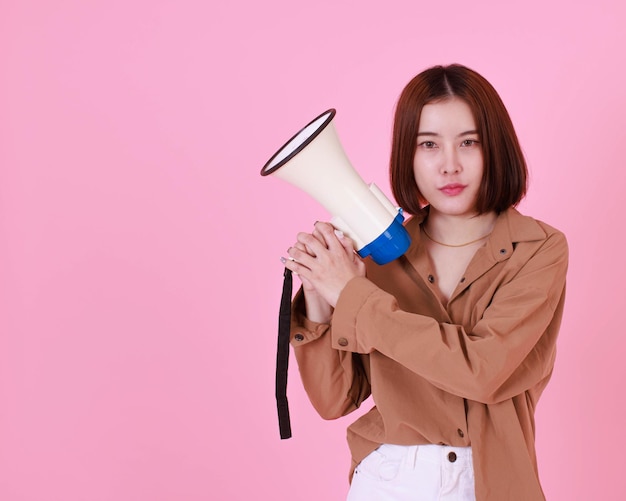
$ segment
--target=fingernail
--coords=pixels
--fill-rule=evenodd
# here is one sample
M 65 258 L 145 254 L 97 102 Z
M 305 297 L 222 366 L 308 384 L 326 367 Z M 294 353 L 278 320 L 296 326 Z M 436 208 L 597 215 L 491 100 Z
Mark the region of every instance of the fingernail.
M 334 231 L 335 235 L 339 238 L 343 238 L 344 237 L 344 233 L 340 230 L 335 229 Z
M 286 258 L 281 256 L 280 259 L 283 264 L 284 264 L 288 261 L 287 260 Z

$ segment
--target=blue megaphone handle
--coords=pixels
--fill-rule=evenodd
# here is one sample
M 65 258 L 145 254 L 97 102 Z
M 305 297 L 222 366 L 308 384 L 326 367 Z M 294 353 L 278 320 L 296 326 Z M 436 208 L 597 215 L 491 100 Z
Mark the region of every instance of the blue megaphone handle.
M 404 218 L 401 207 L 397 215 L 389 226 L 381 235 L 358 251 L 358 254 L 363 258 L 370 256 L 377 264 L 381 265 L 386 264 L 396 259 L 405 253 L 409 248 L 411 241 L 407 232 L 403 225 Z

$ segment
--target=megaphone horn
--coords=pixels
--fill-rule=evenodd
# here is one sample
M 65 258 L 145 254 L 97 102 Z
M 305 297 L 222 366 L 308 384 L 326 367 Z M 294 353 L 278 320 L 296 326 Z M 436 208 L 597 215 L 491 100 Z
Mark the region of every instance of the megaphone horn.
M 306 192 L 316 200 L 332 215 L 331 224 L 353 240 L 358 253 L 362 257 L 370 256 L 378 264 L 385 264 L 403 255 L 410 245 L 410 238 L 402 224 L 404 217 L 400 208 L 396 208 L 375 184 L 366 184 L 350 163 L 340 142 L 334 126 L 335 109 L 329 109 L 311 121 L 274 154 L 261 170 L 261 176 L 271 175 L 284 180 Z

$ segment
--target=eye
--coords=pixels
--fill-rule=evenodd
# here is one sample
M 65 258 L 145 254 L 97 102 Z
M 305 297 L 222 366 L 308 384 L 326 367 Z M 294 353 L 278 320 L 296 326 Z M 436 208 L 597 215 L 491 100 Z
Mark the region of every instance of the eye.
M 471 147 L 479 144 L 479 141 L 474 139 L 465 139 L 461 144 L 462 147 Z
M 419 146 L 423 148 L 430 149 L 435 148 L 436 146 L 436 144 L 432 141 L 425 141 L 419 144 Z

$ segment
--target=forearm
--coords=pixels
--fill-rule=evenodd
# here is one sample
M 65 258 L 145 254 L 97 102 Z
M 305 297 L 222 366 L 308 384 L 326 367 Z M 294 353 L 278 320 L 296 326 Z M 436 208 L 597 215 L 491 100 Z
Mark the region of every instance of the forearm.
M 298 346 L 294 350 L 301 378 L 309 399 L 316 410 L 324 419 L 335 419 L 345 415 L 358 408 L 363 400 L 369 396 L 370 389 L 360 357 L 349 352 L 339 351 L 332 348 L 330 334 L 328 332 L 321 337 L 309 343 Z
M 310 321 L 318 323 L 329 323 L 332 317 L 333 309 L 329 303 L 323 299 L 320 295 L 313 291 L 308 291 L 304 290 L 304 295 L 306 312 L 306 316 Z
M 333 349 L 331 345 L 331 322 L 315 322 L 305 314 L 305 296 L 302 290 L 294 297 L 292 313 L 291 341 L 299 368 L 301 379 L 311 402 L 321 416 L 327 419 L 337 418 L 357 408 L 363 400 L 369 396 L 370 388 L 360 356 L 350 353 Z M 327 314 L 332 318 L 332 310 Z
M 445 391 L 472 400 L 488 403 L 500 401 L 527 390 L 542 381 L 550 373 L 554 359 L 554 349 L 563 309 L 567 252 L 565 238 L 555 238 L 552 248 L 542 249 L 545 253 L 535 251 L 525 265 L 508 275 L 505 267 L 502 277 L 491 281 L 490 288 L 485 291 L 485 310 L 475 310 L 476 320 L 471 326 L 400 309 L 396 298 L 366 279 L 356 278 L 348 284 L 339 299 L 333 315 L 332 345 L 335 349 L 365 354 L 377 351 L 401 364 Z

